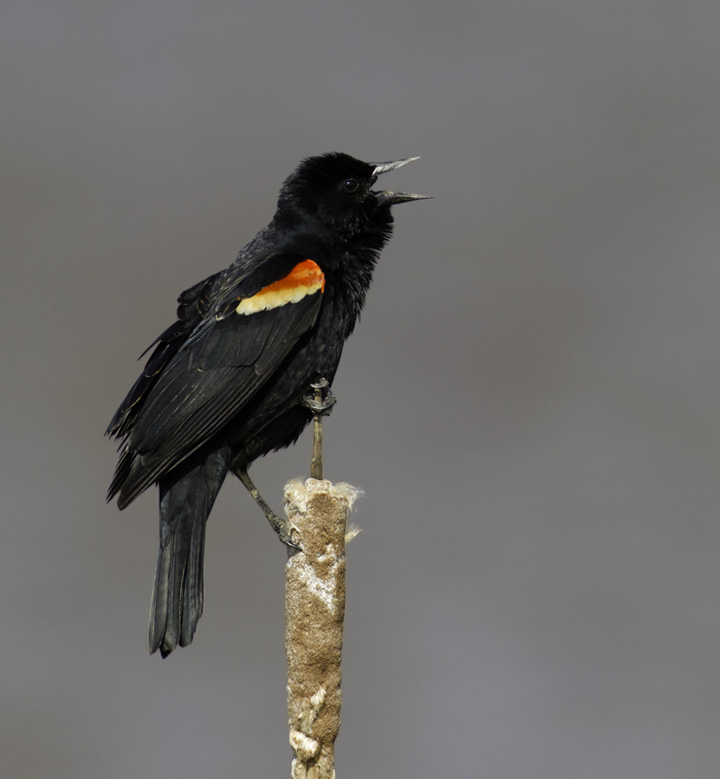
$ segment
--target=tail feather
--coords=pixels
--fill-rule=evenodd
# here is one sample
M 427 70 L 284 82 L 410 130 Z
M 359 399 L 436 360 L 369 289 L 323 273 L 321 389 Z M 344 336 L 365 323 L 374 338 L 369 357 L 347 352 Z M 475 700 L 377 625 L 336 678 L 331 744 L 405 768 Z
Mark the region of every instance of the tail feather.
M 203 563 L 206 521 L 228 469 L 228 451 L 221 448 L 203 459 L 195 458 L 180 471 L 160 480 L 160 547 L 150 610 L 149 643 L 150 653 L 160 650 L 164 658 L 178 645 L 185 646 L 190 645 L 203 609 Z

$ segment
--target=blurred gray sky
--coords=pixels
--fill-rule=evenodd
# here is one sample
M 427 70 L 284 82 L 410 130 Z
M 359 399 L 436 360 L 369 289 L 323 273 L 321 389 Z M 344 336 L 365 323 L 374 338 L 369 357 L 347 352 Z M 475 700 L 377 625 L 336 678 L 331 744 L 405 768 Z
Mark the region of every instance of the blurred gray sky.
M 367 490 L 354 519 L 365 530 L 350 548 L 344 723 L 338 746 L 339 776 L 571 779 L 704 779 L 720 775 L 719 393 L 720 7 L 716 2 L 394 2 L 66 2 L 12 1 L 4 5 L 0 39 L 2 146 L 2 536 L 0 547 L 0 748 L 4 776 L 73 778 L 287 776 L 282 605 L 283 549 L 238 483 L 227 482 L 210 522 L 206 561 L 206 609 L 193 645 L 164 661 L 146 654 L 146 621 L 157 543 L 156 497 L 149 493 L 122 514 L 103 502 L 116 454 L 101 432 L 139 370 L 135 357 L 173 318 L 177 293 L 233 260 L 236 251 L 271 216 L 279 184 L 303 156 L 335 149 L 371 160 L 422 154 L 422 160 L 391 176 L 393 186 L 436 195 L 434 201 L 397 207 L 395 237 L 383 256 L 361 325 L 347 347 L 335 387 L 339 402 L 326 430 L 327 475 Z M 295 449 L 257 464 L 253 475 L 276 507 L 285 480 L 308 471 L 310 441 L 305 437 Z

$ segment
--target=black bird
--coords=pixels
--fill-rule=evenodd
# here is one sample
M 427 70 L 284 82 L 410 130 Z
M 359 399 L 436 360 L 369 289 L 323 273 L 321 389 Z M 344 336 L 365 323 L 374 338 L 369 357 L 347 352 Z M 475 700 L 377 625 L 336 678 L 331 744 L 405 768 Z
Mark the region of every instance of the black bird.
M 282 541 L 291 544 L 285 521 L 268 509 L 246 472 L 256 458 L 294 443 L 315 414 L 324 412 L 335 400 L 330 393 L 320 405 L 313 403 L 311 385 L 332 383 L 345 341 L 353 330 L 365 300 L 378 255 L 392 233 L 391 205 L 426 198 L 422 195 L 372 190 L 378 175 L 399 168 L 417 157 L 382 163 L 365 163 L 340 152 L 305 159 L 283 184 L 273 220 L 246 245 L 228 268 L 209 277 L 179 295 L 177 319 L 149 348 L 155 347 L 142 373 L 112 419 L 107 434 L 120 440 L 119 460 L 108 494 L 108 501 L 116 496 L 121 510 L 155 482 L 160 486 L 160 548 L 151 607 L 149 641 L 151 654 L 159 648 L 163 657 L 191 642 L 203 608 L 203 558 L 206 520 L 228 471 L 239 477 L 265 512 Z

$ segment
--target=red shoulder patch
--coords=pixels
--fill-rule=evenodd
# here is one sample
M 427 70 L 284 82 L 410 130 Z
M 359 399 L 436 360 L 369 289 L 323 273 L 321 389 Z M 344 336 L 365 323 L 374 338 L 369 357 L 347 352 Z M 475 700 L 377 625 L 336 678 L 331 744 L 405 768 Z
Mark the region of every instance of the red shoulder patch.
M 312 260 L 306 259 L 296 265 L 287 276 L 265 287 L 251 297 L 241 299 L 235 310 L 239 315 L 247 315 L 279 307 L 291 303 L 297 303 L 306 296 L 324 292 L 325 282 L 325 277 L 319 266 Z

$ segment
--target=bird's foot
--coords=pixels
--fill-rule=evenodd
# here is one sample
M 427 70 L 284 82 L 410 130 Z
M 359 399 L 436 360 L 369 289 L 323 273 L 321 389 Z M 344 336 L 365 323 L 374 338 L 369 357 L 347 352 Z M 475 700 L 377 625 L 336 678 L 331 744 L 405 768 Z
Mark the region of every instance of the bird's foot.
M 287 519 L 281 517 L 271 510 L 266 511 L 266 517 L 273 529 L 276 533 L 281 542 L 291 549 L 303 551 L 302 549 L 293 539 L 289 524 Z
M 292 549 L 301 550 L 301 547 L 293 540 L 288 521 L 275 513 L 260 494 L 250 477 L 245 467 L 232 469 L 245 486 L 252 497 L 263 512 L 268 521 L 280 540 L 288 547 Z
M 326 379 L 322 378 L 310 384 L 311 392 L 304 396 L 302 400 L 302 405 L 309 409 L 315 416 L 329 416 L 334 406 L 337 401 L 337 397 L 331 392 L 329 383 Z

